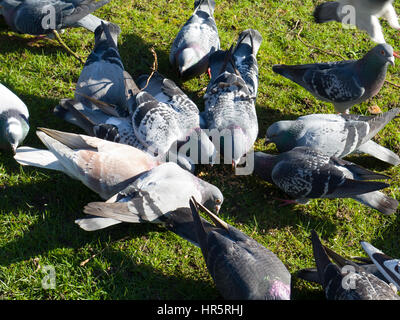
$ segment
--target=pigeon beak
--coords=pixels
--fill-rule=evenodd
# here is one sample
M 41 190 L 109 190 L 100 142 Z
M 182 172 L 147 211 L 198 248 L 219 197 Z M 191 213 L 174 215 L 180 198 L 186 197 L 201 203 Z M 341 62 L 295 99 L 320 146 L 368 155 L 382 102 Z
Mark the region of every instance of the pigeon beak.
M 16 145 L 11 145 L 11 149 L 13 153 L 13 157 L 14 156 L 16 155 L 16 151 L 18 146 Z
M 395 66 L 395 56 L 394 56 L 392 57 L 391 57 L 388 59 L 391 65 L 394 66 Z M 399 55 L 398 58 L 400 57 Z
M 221 208 L 221 206 L 219 205 L 215 205 L 215 210 L 217 214 L 218 214 Z

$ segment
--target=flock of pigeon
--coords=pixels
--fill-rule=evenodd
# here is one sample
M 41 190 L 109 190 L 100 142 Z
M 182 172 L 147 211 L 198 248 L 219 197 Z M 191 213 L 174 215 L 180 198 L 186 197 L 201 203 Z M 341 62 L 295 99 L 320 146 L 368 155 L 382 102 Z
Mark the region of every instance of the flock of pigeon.
M 365 153 L 393 165 L 400 164 L 400 157 L 371 139 L 400 112 L 398 108 L 370 116 L 348 114 L 351 107 L 376 95 L 384 83 L 387 69 L 397 55 L 384 40 L 378 18 L 385 17 L 393 28 L 400 28 L 391 0 L 352 0 L 323 3 L 314 10 L 316 22 L 343 21 L 342 8 L 351 4 L 356 10 L 358 27 L 367 31 L 378 44 L 359 60 L 299 65 L 275 65 L 272 70 L 302 86 L 318 99 L 333 103 L 338 114 L 316 114 L 303 116 L 293 121 L 279 121 L 268 127 L 265 143 L 275 143 L 280 153 L 275 155 L 251 151 L 259 132 L 255 104 L 258 87 L 258 68 L 256 56 L 262 41 L 262 35 L 252 28 L 241 32 L 236 43 L 227 50 L 221 50 L 217 26 L 213 16 L 215 0 L 195 0 L 193 13 L 178 33 L 171 46 L 170 63 L 184 81 L 208 72 L 210 79 L 204 97 L 204 111 L 200 112 L 197 106 L 175 83 L 158 72 L 141 76 L 135 81 L 124 68 L 118 49 L 119 26 L 96 17 L 91 13 L 111 0 L 0 0 L 0 11 L 8 25 L 17 32 L 35 35 L 52 34 L 69 27 L 84 27 L 94 32 L 95 44 L 80 74 L 73 99 L 62 99 L 53 111 L 56 115 L 84 130 L 85 134 L 68 133 L 41 127 L 36 133 L 47 149 L 42 150 L 21 145 L 29 130 L 29 113 L 24 103 L 6 87 L 0 84 L 0 148 L 14 152 L 14 159 L 20 164 L 60 171 L 81 182 L 100 196 L 105 201 L 88 203 L 83 210 L 88 216 L 75 222 L 86 231 L 99 230 L 122 222 L 135 223 L 159 223 L 201 248 L 206 264 L 218 290 L 225 299 L 290 299 L 291 274 L 275 254 L 217 216 L 225 198 L 219 188 L 194 175 L 195 164 L 201 163 L 214 164 L 222 145 L 230 145 L 231 149 L 224 148 L 223 156 L 231 161 L 234 168 L 254 155 L 254 173 L 284 191 L 298 204 L 317 198 L 350 198 L 388 215 L 397 211 L 398 202 L 379 191 L 390 185 L 379 181 L 390 178 L 342 159 L 352 153 Z M 299 270 L 298 277 L 322 284 L 328 299 L 400 299 L 396 292 L 400 287 L 400 260 L 389 257 L 367 242 L 360 243 L 370 257 L 357 262 L 345 259 L 321 244 L 316 231 L 311 232 L 316 268 Z M 45 13 L 44 6 L 53 6 L 56 18 L 53 28 L 45 28 L 41 22 Z M 210 139 L 211 130 L 228 133 L 216 139 Z M 207 215 L 213 223 L 201 218 L 199 211 Z M 194 146 L 188 154 L 186 146 L 194 141 Z

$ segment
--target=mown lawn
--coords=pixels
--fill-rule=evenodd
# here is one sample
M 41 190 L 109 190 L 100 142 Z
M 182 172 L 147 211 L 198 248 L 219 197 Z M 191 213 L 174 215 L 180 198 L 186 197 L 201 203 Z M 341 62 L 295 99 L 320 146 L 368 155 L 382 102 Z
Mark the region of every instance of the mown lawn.
M 200 249 L 158 226 L 122 224 L 94 233 L 82 231 L 73 221 L 83 216 L 84 204 L 101 199 L 80 183 L 60 173 L 21 166 L 5 153 L 0 155 L 0 299 L 221 299 L 206 268 Z M 225 197 L 220 216 L 276 253 L 292 274 L 301 268 L 314 266 L 309 230 L 315 229 L 327 245 L 346 257 L 365 255 L 358 241 L 366 240 L 390 255 L 400 257 L 400 225 L 399 212 L 391 216 L 385 216 L 352 200 L 313 200 L 309 204 L 281 208 L 272 197 L 287 197 L 275 187 L 253 176 L 235 176 L 229 166 L 219 165 L 211 168 L 199 166 L 196 174 L 220 188 Z M 257 102 L 259 134 L 255 150 L 277 152 L 272 144 L 266 150 L 263 143 L 266 130 L 273 122 L 284 119 L 293 119 L 306 114 L 335 112 L 332 105 L 318 101 L 302 88 L 273 73 L 271 67 L 278 63 L 296 64 L 341 60 L 335 53 L 348 59 L 359 58 L 374 46 L 366 33 L 356 30 L 347 30 L 337 23 L 316 25 L 311 14 L 318 1 L 314 0 L 247 0 L 235 1 L 217 0 L 215 14 L 222 46 L 225 50 L 236 40 L 240 32 L 248 28 L 257 29 L 264 38 L 258 54 L 260 84 Z M 35 133 L 37 126 L 75 132 L 82 131 L 55 117 L 52 112 L 59 99 L 72 96 L 82 66 L 75 58 L 67 53 L 54 41 L 44 40 L 30 46 L 32 37 L 13 33 L 1 21 L 0 32 L 0 82 L 12 89 L 29 106 L 31 129 L 24 145 L 43 148 Z M 157 54 L 160 72 L 176 81 L 191 98 L 203 109 L 202 92 L 208 81 L 207 75 L 184 83 L 179 82 L 168 63 L 169 48 L 178 31 L 192 13 L 193 0 L 148 0 L 113 0 L 95 14 L 121 26 L 122 32 L 119 41 L 120 52 L 126 68 L 134 78 L 149 72 L 154 58 L 149 48 L 154 48 Z M 384 191 L 399 200 L 400 169 L 366 156 L 352 156 L 351 161 L 392 177 L 391 186 Z M 377 104 L 385 111 L 399 105 L 400 89 L 387 83 L 375 98 L 352 109 L 353 113 L 369 114 L 368 107 Z M 94 35 L 83 29 L 66 30 L 62 37 L 71 48 L 86 59 L 94 43 Z M 292 276 L 292 299 L 324 299 L 322 288 Z M 396 119 L 375 137 L 376 141 L 398 153 L 400 149 L 400 124 Z M 56 274 L 56 289 L 43 289 L 41 283 L 46 274 L 41 271 L 48 265 L 53 266 Z M 399 32 L 382 22 L 387 42 L 399 50 Z M 388 80 L 400 85 L 399 66 L 389 67 Z M 399 13 L 400 4 L 395 2 Z

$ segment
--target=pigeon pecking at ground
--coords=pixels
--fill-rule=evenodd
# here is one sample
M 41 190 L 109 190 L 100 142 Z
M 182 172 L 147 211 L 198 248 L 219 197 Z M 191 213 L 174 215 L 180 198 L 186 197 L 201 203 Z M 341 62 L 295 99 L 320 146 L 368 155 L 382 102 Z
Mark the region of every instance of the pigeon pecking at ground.
M 396 12 L 393 6 L 394 0 L 340 0 L 338 1 L 329 1 L 321 4 L 316 7 L 313 14 L 317 23 L 323 23 L 331 21 L 336 21 L 347 25 L 351 24 L 362 30 L 367 31 L 373 41 L 377 43 L 386 43 L 379 20 L 381 17 L 387 20 L 390 26 L 396 29 L 400 29 L 400 26 Z
M 133 223 L 163 223 L 163 216 L 175 211 L 180 208 L 188 207 L 191 197 L 195 198 L 206 207 L 218 212 L 223 202 L 223 196 L 220 190 L 215 186 L 195 176 L 172 162 L 168 162 L 159 165 L 141 175 L 127 187 L 116 194 L 105 202 L 91 202 L 85 206 L 84 212 L 91 215 L 114 219 L 118 221 Z
M 311 236 L 314 256 L 319 276 L 319 283 L 321 283 L 324 289 L 327 300 L 400 300 L 400 296 L 397 295 L 395 288 L 386 283 L 356 264 L 347 264 L 350 262 L 336 254 L 334 259 L 335 263 L 332 263 L 319 238 L 316 232 L 312 229 Z
M 14 155 L 17 148 L 23 141 L 26 137 L 29 131 L 29 112 L 27 107 L 21 99 L 6 87 L 0 83 L 0 149 L 11 151 Z
M 217 288 L 224 298 L 228 300 L 290 300 L 291 280 L 291 275 L 280 259 L 272 252 L 239 230 L 223 221 L 192 198 L 190 204 L 192 211 L 194 224 L 198 242 L 202 251 L 205 262 Z M 199 214 L 199 209 L 205 212 L 213 221 L 216 225 L 205 224 Z
M 193 14 L 180 30 L 172 44 L 169 57 L 170 64 L 178 71 L 180 77 L 184 80 L 190 79 L 202 74 L 207 71 L 209 55 L 220 48 L 220 42 L 217 27 L 213 15 L 215 7 L 215 0 L 195 0 L 194 5 L 195 9 Z
M 302 116 L 295 120 L 284 120 L 273 123 L 267 130 L 265 143 L 275 143 L 279 152 L 285 152 L 299 146 L 306 146 L 317 150 L 329 156 L 334 156 L 340 158 L 344 157 L 352 153 L 366 153 L 374 157 L 391 164 L 396 165 L 400 164 L 400 157 L 393 152 L 371 140 L 385 125 L 399 114 L 400 108 L 395 108 L 377 115 L 370 116 L 337 114 L 315 114 Z
M 247 84 L 237 69 L 233 60 L 233 46 L 226 52 L 219 50 L 210 56 L 211 79 L 209 83 L 204 97 L 205 109 L 202 115 L 205 120 L 207 129 L 211 131 L 217 131 L 217 136 L 212 138 L 217 150 L 224 154 L 224 163 L 230 162 L 234 168 L 239 164 L 241 160 L 252 148 L 257 137 L 258 131 L 258 123 L 255 106 L 255 97 L 251 92 Z
M 349 109 L 353 106 L 363 102 L 375 96 L 379 92 L 385 81 L 388 64 L 395 65 L 393 49 L 389 44 L 379 44 L 373 48 L 362 58 L 358 60 L 351 60 L 335 62 L 295 65 L 273 65 L 273 71 L 285 77 L 301 86 L 311 93 L 316 99 L 333 103 L 336 111 L 340 113 L 349 113 Z
M 93 0 L 0 0 L 0 10 L 5 19 L 6 23 L 11 27 L 13 31 L 25 34 L 36 35 L 45 35 L 54 34 L 64 48 L 75 56 L 80 58 L 67 47 L 59 37 L 58 31 L 66 28 L 79 27 L 83 27 L 93 32 L 100 24 L 103 20 L 91 14 L 92 13 L 112 0 L 103 0 L 99 1 Z
M 285 201 L 288 203 L 307 203 L 309 199 L 324 198 L 351 198 L 383 213 L 388 215 L 394 213 L 397 209 L 399 202 L 376 190 L 379 190 L 390 186 L 388 184 L 374 180 L 389 179 L 389 177 L 384 175 L 373 172 L 355 164 L 335 157 L 331 157 L 308 147 L 296 147 L 289 151 L 276 155 L 272 155 L 261 152 L 254 152 L 254 173 L 269 182 L 274 184 L 279 188 L 290 196 L 296 200 Z
M 400 291 L 400 259 L 395 259 L 387 255 L 369 243 L 365 241 L 361 241 L 360 244 L 381 273 L 383 274 L 387 281 L 394 284 Z

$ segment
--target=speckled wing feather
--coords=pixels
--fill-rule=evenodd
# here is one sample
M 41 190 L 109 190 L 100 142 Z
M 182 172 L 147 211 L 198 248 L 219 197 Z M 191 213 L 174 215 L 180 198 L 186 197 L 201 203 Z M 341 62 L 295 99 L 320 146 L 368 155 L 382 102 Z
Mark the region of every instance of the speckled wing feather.
M 375 176 L 374 173 L 350 163 L 337 159 L 332 158 L 312 149 L 303 147 L 298 147 L 279 155 L 277 163 L 272 170 L 272 179 L 275 184 L 292 197 L 296 199 L 319 198 L 344 198 L 359 194 L 370 192 L 387 187 L 386 183 L 371 181 L 357 181 L 364 180 L 364 175 L 371 174 L 368 178 L 387 177 L 381 175 Z
M 256 56 L 262 41 L 262 37 L 260 33 L 256 30 L 252 29 L 247 29 L 240 34 L 237 43 L 233 52 L 233 57 L 235 66 L 241 75 L 243 79 L 246 83 L 252 96 L 255 98 L 257 94 L 258 88 L 258 64 Z
M 143 145 L 156 154 L 165 154 L 170 148 L 174 142 L 183 138 L 178 121 L 177 122 L 178 117 L 175 111 L 167 104 L 160 102 L 147 92 L 143 91 L 136 96 L 137 106 L 132 117 L 132 122 L 136 136 Z

